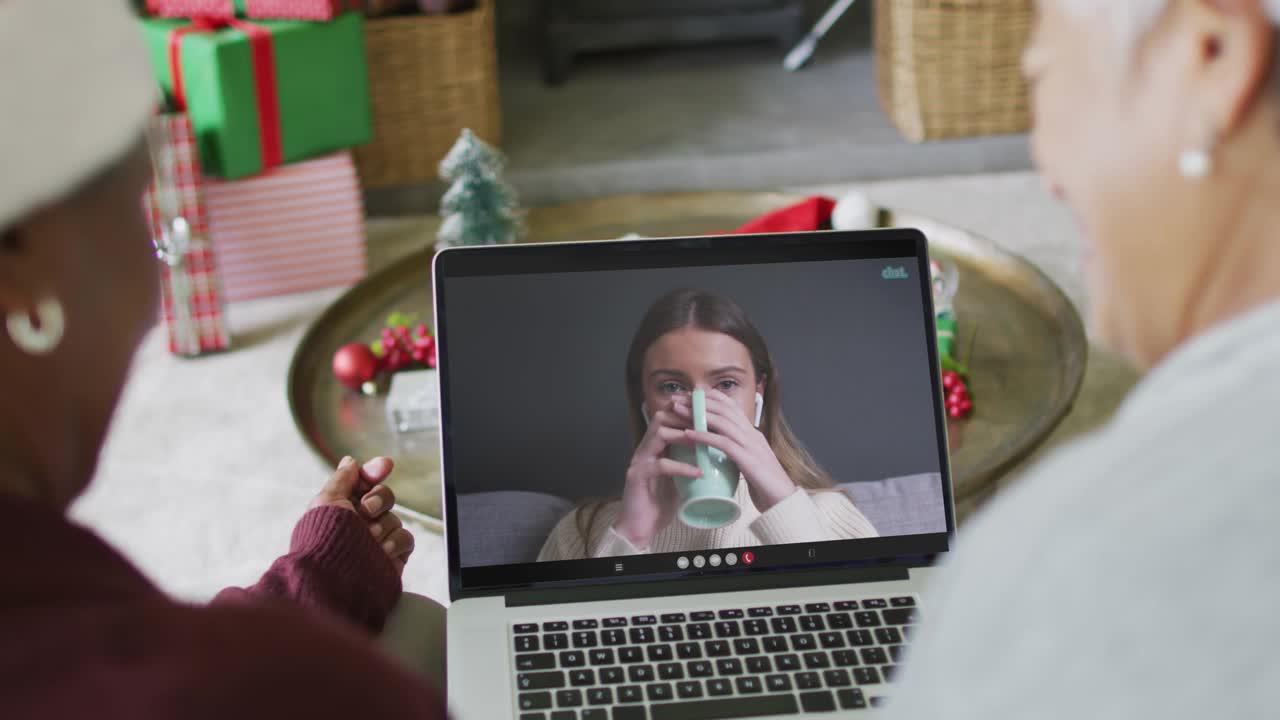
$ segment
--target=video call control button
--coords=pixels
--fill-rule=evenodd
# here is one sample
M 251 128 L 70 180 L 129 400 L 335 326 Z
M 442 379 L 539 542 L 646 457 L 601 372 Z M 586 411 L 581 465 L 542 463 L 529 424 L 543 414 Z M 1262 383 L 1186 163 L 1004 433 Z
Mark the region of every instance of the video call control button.
M 681 556 L 677 559 L 676 564 L 679 569 L 687 569 L 690 564 L 689 558 L 686 556 Z
M 709 558 L 709 562 L 712 567 L 716 567 L 720 566 L 721 562 L 721 558 L 719 554 L 712 554 Z
M 695 555 L 692 562 L 695 567 L 700 568 L 704 567 L 706 563 L 706 559 L 701 555 Z
M 742 552 L 742 559 L 743 563 L 747 565 L 751 565 L 755 560 L 755 556 L 753 552 L 749 551 Z
M 736 553 L 731 552 L 726 554 L 725 559 L 725 563 L 729 566 L 736 566 L 738 559 Z

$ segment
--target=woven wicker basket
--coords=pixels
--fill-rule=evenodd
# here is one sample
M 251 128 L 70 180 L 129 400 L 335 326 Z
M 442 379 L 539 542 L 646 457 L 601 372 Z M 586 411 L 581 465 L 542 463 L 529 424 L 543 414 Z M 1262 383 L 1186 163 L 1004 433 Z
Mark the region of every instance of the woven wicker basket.
M 495 145 L 502 141 L 492 0 L 481 0 L 473 11 L 444 15 L 412 15 L 369 19 L 365 26 L 374 126 L 374 141 L 354 150 L 361 180 L 365 188 L 381 188 L 418 183 L 436 178 L 438 164 L 464 128 L 469 128 L 479 137 Z
M 1034 19 L 1034 0 L 875 0 L 874 29 L 878 88 L 881 101 L 894 124 L 911 141 L 1022 132 L 1029 128 L 1030 118 L 1026 84 L 1021 72 L 1021 56 L 1031 32 Z

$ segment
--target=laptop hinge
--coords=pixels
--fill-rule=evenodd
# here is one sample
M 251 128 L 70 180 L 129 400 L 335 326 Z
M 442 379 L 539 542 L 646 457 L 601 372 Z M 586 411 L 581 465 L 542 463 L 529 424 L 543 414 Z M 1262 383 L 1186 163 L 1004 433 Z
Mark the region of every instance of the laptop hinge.
M 660 597 L 739 591 L 874 582 L 909 580 L 909 568 L 901 566 L 867 567 L 819 571 L 771 572 L 754 575 L 683 579 L 679 580 L 565 587 L 525 590 L 506 593 L 506 607 L 518 607 L 637 598 Z

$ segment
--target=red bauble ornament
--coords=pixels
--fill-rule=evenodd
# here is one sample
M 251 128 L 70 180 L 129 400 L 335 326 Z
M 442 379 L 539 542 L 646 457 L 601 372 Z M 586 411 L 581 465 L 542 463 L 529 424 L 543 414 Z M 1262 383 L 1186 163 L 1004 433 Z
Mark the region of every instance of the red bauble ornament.
M 334 355 L 332 367 L 335 378 L 342 384 L 352 390 L 359 391 L 364 383 L 373 380 L 379 371 L 381 362 L 367 345 L 359 343 L 351 343 L 340 348 Z

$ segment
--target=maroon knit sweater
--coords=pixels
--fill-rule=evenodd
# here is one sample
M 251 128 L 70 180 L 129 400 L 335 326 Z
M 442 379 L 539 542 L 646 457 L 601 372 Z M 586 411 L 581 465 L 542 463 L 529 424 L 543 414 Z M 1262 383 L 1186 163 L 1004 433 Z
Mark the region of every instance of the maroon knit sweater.
M 59 512 L 38 503 L 0 497 L 0 546 L 9 556 L 0 569 L 0 718 L 392 718 L 443 718 L 443 698 L 378 650 L 369 635 L 380 629 L 401 592 L 399 576 L 360 518 L 350 511 L 327 506 L 309 511 L 294 529 L 290 553 L 276 561 L 255 587 L 223 590 L 209 607 L 188 606 L 169 599 L 96 535 L 67 521 Z

